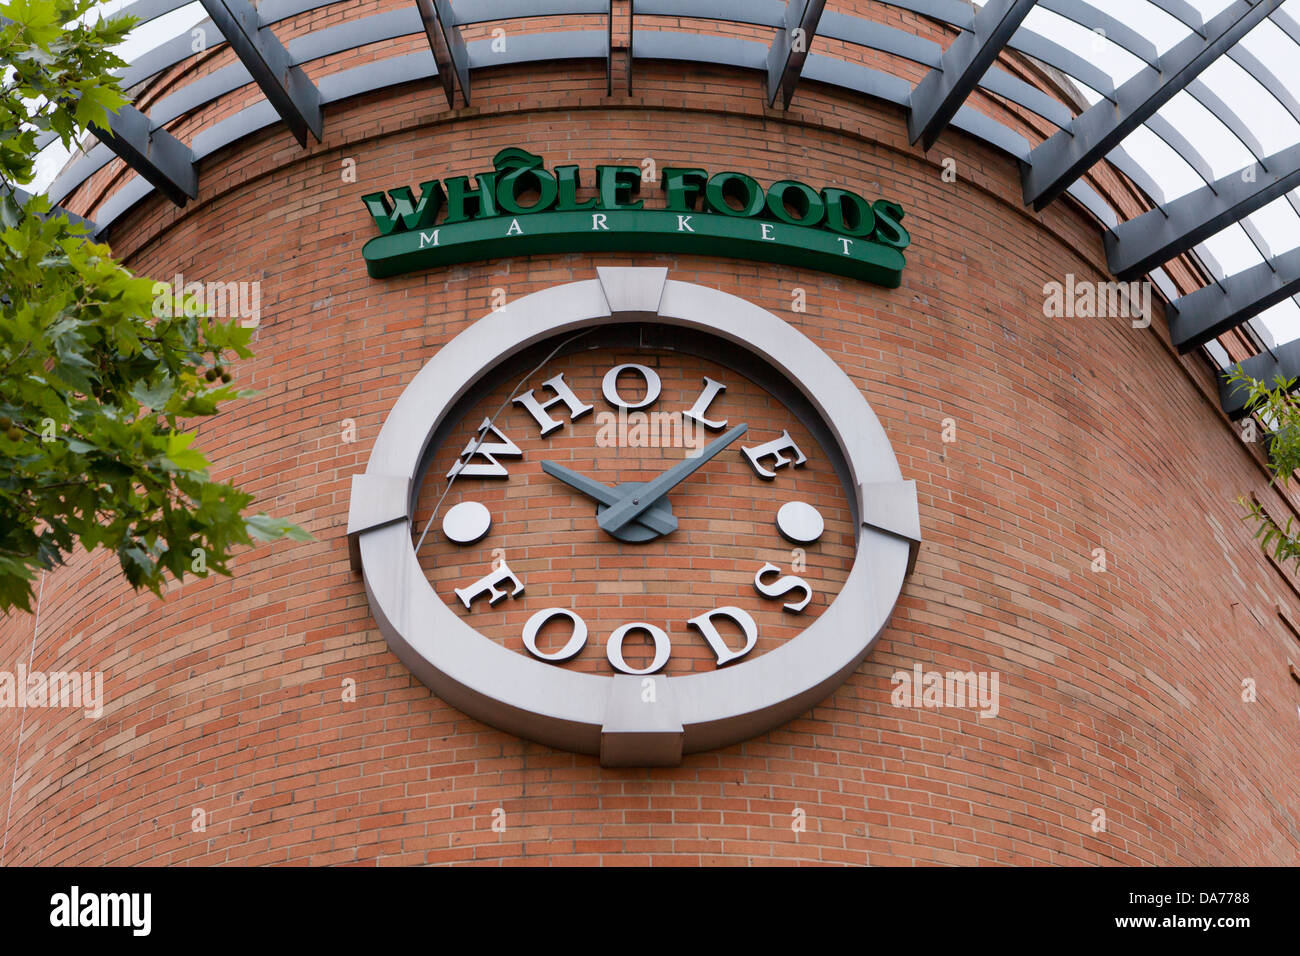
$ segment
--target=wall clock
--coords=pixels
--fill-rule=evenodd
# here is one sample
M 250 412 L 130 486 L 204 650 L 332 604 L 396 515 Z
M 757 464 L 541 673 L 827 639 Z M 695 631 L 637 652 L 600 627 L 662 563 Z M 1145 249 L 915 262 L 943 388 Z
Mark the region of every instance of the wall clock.
M 348 529 L 352 566 L 361 571 L 374 617 L 393 651 L 423 682 L 460 711 L 507 732 L 563 749 L 598 755 L 607 766 L 675 765 L 684 754 L 727 746 L 781 725 L 824 699 L 859 665 L 886 624 L 921 541 L 915 484 L 904 480 L 884 431 L 858 388 L 833 360 L 793 326 L 738 296 L 669 278 L 666 268 L 598 268 L 598 277 L 535 292 L 481 318 L 437 352 L 403 391 L 380 431 L 365 472 L 353 478 Z

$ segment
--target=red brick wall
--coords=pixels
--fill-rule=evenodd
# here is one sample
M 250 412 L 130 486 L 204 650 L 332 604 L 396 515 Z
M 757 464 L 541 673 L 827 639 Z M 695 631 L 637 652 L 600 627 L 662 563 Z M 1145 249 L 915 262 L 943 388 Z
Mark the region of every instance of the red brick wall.
M 328 108 L 325 143 L 300 151 L 284 131 L 268 131 L 204 162 L 200 201 L 180 211 L 149 199 L 121 221 L 110 238 L 135 270 L 162 278 L 262 281 L 262 325 L 237 381 L 260 392 L 198 429 L 219 476 L 254 490 L 267 510 L 299 520 L 319 540 L 250 549 L 233 579 L 185 582 L 161 600 L 131 593 L 102 554 L 44 576 L 39 615 L 0 622 L 0 669 L 102 669 L 107 709 L 98 721 L 67 711 L 0 711 L 0 758 L 5 863 L 699 862 L 1002 863 L 1295 863 L 1300 860 L 1300 786 L 1290 772 L 1300 748 L 1300 691 L 1286 669 L 1300 646 L 1276 614 L 1300 600 L 1252 544 L 1235 497 L 1252 490 L 1272 501 L 1259 469 L 1208 396 L 1204 362 L 1170 355 L 1161 316 L 1145 331 L 1118 320 L 1044 318 L 1042 285 L 1065 277 L 1106 279 L 1098 229 L 1069 202 L 1026 212 L 1014 163 L 960 135 L 944 140 L 960 178 L 944 184 L 936 161 L 906 146 L 904 117 L 894 108 L 803 88 L 789 118 L 763 110 L 753 77 L 724 70 L 639 70 L 639 97 L 610 104 L 594 68 L 476 74 L 476 109 L 452 117 L 425 83 Z M 490 308 L 493 288 L 513 298 L 612 264 L 667 265 L 674 277 L 740 294 L 788 320 L 825 349 L 866 393 L 919 495 L 925 544 L 889 627 L 864 665 L 824 703 L 781 729 L 724 751 L 687 757 L 680 768 L 615 770 L 494 731 L 440 702 L 385 648 L 348 560 L 344 534 L 350 477 L 362 469 L 382 421 L 404 386 L 436 349 Z M 552 163 L 640 162 L 744 169 L 767 183 L 787 176 L 900 200 L 914 239 L 901 289 L 888 290 L 807 271 L 692 256 L 572 255 L 466 265 L 380 281 L 366 276 L 359 247 L 374 231 L 358 198 L 365 191 L 485 168 L 504 145 L 525 145 Z M 925 669 L 998 672 L 1000 713 L 893 708 L 890 675 L 919 663 Z M 358 183 L 340 181 L 342 159 L 356 158 Z M 793 289 L 806 290 L 807 312 L 791 311 Z M 1256 681 L 1258 701 L 1241 701 L 1245 678 Z M 1105 548 L 1106 571 L 1093 572 L 1094 548 Z M 941 441 L 945 418 L 956 424 L 956 442 Z

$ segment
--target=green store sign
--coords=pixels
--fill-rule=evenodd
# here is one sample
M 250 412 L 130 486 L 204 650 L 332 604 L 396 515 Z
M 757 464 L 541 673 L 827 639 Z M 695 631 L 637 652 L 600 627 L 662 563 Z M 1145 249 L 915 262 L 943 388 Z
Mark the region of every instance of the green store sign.
M 660 180 L 666 201 L 663 209 L 646 209 L 639 194 L 643 172 L 639 166 L 598 165 L 594 173 L 595 196 L 578 199 L 582 184 L 579 166 L 567 165 L 548 170 L 541 157 L 512 146 L 497 153 L 492 171 L 457 177 L 421 183 L 419 198 L 406 186 L 361 197 L 381 233 L 366 243 L 362 251 L 370 276 L 378 278 L 458 263 L 536 254 L 619 251 L 722 256 L 802 267 L 893 287 L 900 285 L 910 234 L 902 227 L 903 207 L 880 198 L 872 202 L 851 191 L 831 186 L 818 191 L 798 181 L 784 180 L 765 188 L 749 175 L 730 171 L 713 174 L 698 168 L 664 168 Z

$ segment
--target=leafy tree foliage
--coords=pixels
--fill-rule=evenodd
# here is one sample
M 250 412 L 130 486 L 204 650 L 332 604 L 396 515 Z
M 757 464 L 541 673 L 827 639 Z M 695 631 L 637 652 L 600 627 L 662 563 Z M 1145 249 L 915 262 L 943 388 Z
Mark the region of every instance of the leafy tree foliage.
M 204 317 L 192 303 L 173 316 L 156 317 L 152 280 L 135 276 L 63 214 L 51 215 L 46 197 L 28 197 L 18 188 L 33 182 L 38 135 L 51 131 L 71 149 L 92 125 L 107 127 L 109 113 L 126 102 L 111 71 L 124 63 L 110 51 L 132 27 L 131 19 L 92 20 L 93 0 L 16 0 L 0 6 L 0 212 L 0 613 L 18 607 L 30 611 L 36 574 L 62 563 L 75 548 L 113 550 L 130 585 L 160 593 L 167 575 L 227 573 L 236 547 L 287 536 L 311 540 L 299 527 L 264 514 L 245 516 L 253 496 L 208 477 L 209 461 L 194 445 L 187 421 L 216 414 L 222 403 L 252 394 L 231 386 L 230 360 L 249 357 L 250 329 Z
M 1277 376 L 1272 383 L 1251 378 L 1238 365 L 1228 376 L 1229 385 L 1247 392 L 1246 410 L 1260 419 L 1268 429 L 1266 441 L 1272 482 L 1286 489 L 1300 464 L 1300 403 L 1294 393 L 1297 379 Z M 1271 550 L 1279 562 L 1295 561 L 1300 564 L 1300 530 L 1289 516 L 1284 525 L 1278 524 L 1256 500 L 1244 498 L 1238 499 L 1247 512 L 1246 519 L 1254 523 L 1256 537 L 1265 551 Z

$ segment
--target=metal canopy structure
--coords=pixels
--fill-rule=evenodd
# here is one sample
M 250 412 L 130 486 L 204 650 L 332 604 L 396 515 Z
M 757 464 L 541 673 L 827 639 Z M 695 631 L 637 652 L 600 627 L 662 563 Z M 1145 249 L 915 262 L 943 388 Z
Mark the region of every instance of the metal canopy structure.
M 110 116 L 108 130 L 92 125 L 91 130 L 101 142 L 176 205 L 184 206 L 188 200 L 197 197 L 197 172 L 192 150 L 163 128 L 151 129 L 148 116 L 129 106 L 123 106 Z
M 1300 367 L 1300 340 L 1296 340 L 1254 356 L 1239 364 L 1242 370 L 1253 378 L 1272 383 L 1278 376 L 1289 379 L 1296 376 Z M 1229 384 L 1225 376 L 1221 376 L 1219 383 L 1220 404 L 1223 410 L 1231 419 L 1238 420 L 1245 416 L 1247 392 L 1244 388 Z
M 1198 33 L 1192 34 L 1159 59 L 1158 67 L 1144 69 L 1117 90 L 1114 104 L 1100 102 L 1075 119 L 1070 125 L 1033 149 L 1023 174 L 1025 203 L 1039 209 L 1060 196 L 1067 186 L 1089 170 L 1135 130 L 1285 1 L 1283 0 L 1236 0 Z
M 322 106 L 402 83 L 437 81 L 454 109 L 456 87 L 467 105 L 472 71 L 511 64 L 557 65 L 567 60 L 605 60 L 607 92 L 612 92 L 614 19 L 626 16 L 628 92 L 637 62 L 664 61 L 717 65 L 755 72 L 773 109 L 797 108 L 800 84 L 815 83 L 894 104 L 906 112 L 909 139 L 931 148 L 949 127 L 990 144 L 1020 163 L 1025 203 L 1039 209 L 1067 194 L 1097 217 L 1112 271 L 1125 280 L 1147 275 L 1170 299 L 1171 336 L 1187 352 L 1300 294 L 1297 253 L 1274 254 L 1257 217 L 1278 198 L 1300 215 L 1300 145 L 1265 150 L 1266 131 L 1253 128 L 1209 81 L 1217 63 L 1231 64 L 1292 122 L 1300 125 L 1300 96 L 1281 81 L 1288 69 L 1241 40 L 1262 25 L 1300 50 L 1300 19 L 1280 0 L 988 0 L 978 8 L 963 0 L 885 0 L 850 15 L 813 0 L 430 0 L 350 19 L 281 44 L 272 27 L 283 20 L 333 5 L 331 0 L 200 0 L 215 27 L 239 59 L 153 101 L 148 117 L 127 107 L 114 116 L 100 143 L 70 161 L 47 191 L 59 203 L 116 156 L 137 173 L 96 209 L 97 232 L 155 189 L 179 205 L 197 194 L 196 162 L 247 135 L 283 123 L 304 146 L 308 129 L 320 139 Z M 1201 132 L 1171 119 L 1165 106 L 1192 104 L 1253 162 L 1224 177 L 1197 148 Z M 188 147 L 166 132 L 166 125 L 252 82 L 266 98 L 202 129 Z M 1089 184 L 1085 176 L 1105 161 L 1148 194 L 1153 210 L 1126 222 Z M 303 65 L 361 47 L 423 33 L 429 50 L 392 56 L 306 80 Z M 1088 93 L 1089 107 L 1075 109 L 997 63 L 1003 51 L 1030 56 Z M 188 30 L 136 57 L 121 75 L 125 86 L 142 84 L 194 56 Z M 1165 169 L 1135 160 L 1125 141 L 1138 132 L 1202 184 L 1167 202 Z M 1056 131 L 1035 141 L 968 102 L 975 89 L 1028 113 Z M 1123 81 L 1097 65 L 1095 51 L 1045 29 L 1045 17 L 1073 27 L 1138 65 Z M 1204 243 L 1234 229 L 1259 256 L 1254 264 L 1228 276 Z M 1196 257 L 1213 279 L 1210 285 L 1179 298 L 1162 265 L 1182 253 Z M 925 17 L 951 29 L 955 38 L 945 46 L 893 25 L 899 13 Z M 856 49 L 924 67 L 918 84 L 854 57 Z M 117 13 L 152 20 L 187 6 L 185 0 L 135 0 Z M 1300 375 L 1300 350 L 1283 347 L 1253 361 L 1289 375 Z M 504 24 L 512 33 L 504 50 L 485 39 L 466 42 L 462 31 L 473 24 Z M 663 19 L 736 23 L 737 35 L 694 32 Z M 1140 6 L 1164 19 L 1160 37 L 1138 28 L 1132 10 Z M 563 17 L 605 18 L 600 30 L 566 28 Z M 510 22 L 548 18 L 556 27 L 514 32 Z M 767 42 L 743 38 L 755 30 L 772 32 Z
M 249 0 L 201 0 L 202 6 L 301 146 L 305 147 L 308 129 L 319 143 L 322 137 L 322 119 L 319 93 L 300 67 L 291 65 L 288 53 L 272 31 L 259 26 L 257 11 Z
M 961 34 L 943 55 L 941 65 L 930 72 L 914 89 L 909 100 L 908 131 L 909 141 L 915 144 L 919 139 L 924 149 L 929 150 L 1009 41 L 1037 0 L 991 0 L 975 17 L 970 29 Z
M 416 0 L 416 6 L 438 70 L 438 75 L 446 97 L 449 109 L 456 109 L 455 90 L 459 85 L 464 105 L 469 105 L 469 58 L 457 27 L 449 0 Z
M 782 28 L 775 35 L 767 60 L 767 80 L 768 106 L 774 106 L 779 94 L 783 109 L 789 108 L 813 39 L 825 7 L 825 0 L 792 0 L 788 4 Z
M 1270 307 L 1300 292 L 1300 247 L 1236 274 L 1220 283 L 1210 285 L 1177 299 L 1167 307 L 1172 342 L 1183 354 L 1208 342 L 1251 317 L 1261 309 Z
M 1300 144 L 1194 191 L 1160 208 L 1123 223 L 1105 237 L 1109 268 L 1122 280 L 1140 276 L 1165 263 L 1300 185 Z

